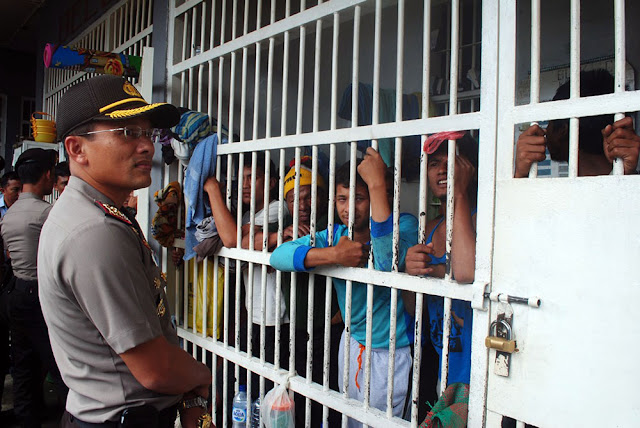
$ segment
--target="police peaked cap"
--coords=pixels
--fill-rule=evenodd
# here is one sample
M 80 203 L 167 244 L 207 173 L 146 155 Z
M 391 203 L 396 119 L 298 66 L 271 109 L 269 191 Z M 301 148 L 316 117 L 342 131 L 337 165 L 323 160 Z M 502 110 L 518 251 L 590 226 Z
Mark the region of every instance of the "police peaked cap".
M 61 142 L 77 127 L 93 121 L 110 121 L 125 120 L 140 117 L 148 118 L 154 128 L 169 128 L 176 125 L 180 119 L 179 111 L 172 105 L 167 103 L 147 103 L 135 87 L 125 78 L 112 75 L 100 75 L 83 81 L 73 86 L 62 96 L 57 109 L 57 129 Z
M 57 163 L 58 155 L 55 150 L 38 148 L 32 148 L 25 151 L 21 154 L 16 162 L 15 167 L 16 172 L 20 166 L 24 164 L 35 163 L 41 163 L 53 167 Z

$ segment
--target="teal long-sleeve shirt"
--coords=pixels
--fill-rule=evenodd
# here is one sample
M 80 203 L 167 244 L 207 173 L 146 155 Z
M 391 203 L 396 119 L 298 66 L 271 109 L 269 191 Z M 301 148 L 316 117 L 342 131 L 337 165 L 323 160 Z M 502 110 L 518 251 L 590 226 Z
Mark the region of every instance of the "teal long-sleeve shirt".
M 391 291 L 388 287 L 374 286 L 373 297 L 372 336 L 372 348 L 388 348 L 390 332 L 390 313 Z M 304 262 L 307 252 L 313 248 L 310 244 L 310 235 L 283 244 L 276 248 L 270 258 L 271 265 L 277 269 L 290 272 L 302 272 L 312 270 L 305 267 Z M 371 221 L 371 242 L 375 268 L 382 271 L 391 271 L 392 263 L 392 245 L 393 219 L 391 214 L 384 222 Z M 364 283 L 352 282 L 351 336 L 362 345 L 366 345 L 366 313 L 367 287 Z M 400 231 L 399 254 L 399 267 L 403 270 L 407 250 L 417 243 L 418 220 L 410 214 L 401 214 L 399 221 Z M 409 332 L 414 327 L 407 322 L 411 317 L 406 316 L 406 311 L 401 296 L 398 295 L 396 331 L 396 347 L 404 347 L 410 344 Z M 346 295 L 346 283 L 344 279 L 332 278 L 343 319 L 345 319 Z M 316 233 L 315 248 L 328 248 L 328 229 Z M 333 246 L 337 245 L 340 239 L 348 234 L 346 225 L 334 225 Z

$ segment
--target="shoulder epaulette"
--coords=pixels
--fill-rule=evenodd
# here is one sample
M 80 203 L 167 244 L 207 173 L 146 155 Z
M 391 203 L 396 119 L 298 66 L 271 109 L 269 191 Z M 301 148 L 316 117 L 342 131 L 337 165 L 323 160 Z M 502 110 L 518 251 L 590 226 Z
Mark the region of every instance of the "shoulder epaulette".
M 133 226 L 133 224 L 119 209 L 114 206 L 109 204 L 105 204 L 95 199 L 94 203 L 105 212 L 105 216 L 113 217 L 121 221 L 130 226 Z

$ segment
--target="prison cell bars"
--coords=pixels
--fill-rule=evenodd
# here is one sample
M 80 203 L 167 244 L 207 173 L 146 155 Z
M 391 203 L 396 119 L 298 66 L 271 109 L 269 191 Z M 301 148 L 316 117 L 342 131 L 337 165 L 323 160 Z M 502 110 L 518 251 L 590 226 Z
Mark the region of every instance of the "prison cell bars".
M 614 93 L 619 94 L 625 92 L 625 66 L 626 56 L 625 51 L 626 47 L 625 40 L 625 5 L 624 0 L 614 0 L 614 41 L 615 45 L 614 66 Z M 580 0 L 572 0 L 570 6 L 570 100 L 574 101 L 580 98 L 580 47 L 581 43 L 580 34 Z M 531 25 L 531 71 L 530 104 L 539 104 L 540 76 L 540 0 L 532 0 L 531 7 L 532 18 Z M 579 173 L 578 169 L 579 155 L 579 121 L 578 116 L 569 117 L 569 161 L 568 174 L 570 178 L 576 178 Z M 624 175 L 624 166 L 621 158 L 614 158 L 612 175 Z M 533 162 L 528 177 L 533 178 L 537 177 L 537 163 Z M 617 113 L 613 116 L 615 121 L 624 118 L 624 113 Z
M 233 71 L 231 74 L 231 79 L 233 79 L 233 77 L 235 74 Z M 230 116 L 234 113 L 230 112 Z M 283 118 L 283 122 L 285 120 L 287 120 Z M 233 88 L 233 85 L 230 86 Z M 285 102 L 286 102 L 286 101 L 282 100 Z M 232 122 L 231 119 L 230 122 Z M 287 116 L 282 116 L 285 117 Z M 286 98 L 284 99 L 286 100 Z M 222 57 L 221 58 L 222 60 Z

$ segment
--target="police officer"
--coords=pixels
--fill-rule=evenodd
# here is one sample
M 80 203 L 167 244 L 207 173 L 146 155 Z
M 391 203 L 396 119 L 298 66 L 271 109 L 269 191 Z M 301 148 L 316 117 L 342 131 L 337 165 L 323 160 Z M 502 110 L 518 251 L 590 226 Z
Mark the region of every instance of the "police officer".
M 16 163 L 16 169 L 23 185 L 23 190 L 18 199 L 5 214 L 0 223 L 2 238 L 10 256 L 15 280 L 7 286 L 10 292 L 9 305 L 9 317 L 12 341 L 14 400 L 14 412 L 22 427 L 39 427 L 43 409 L 42 394 L 42 386 L 45 374 L 50 370 L 59 388 L 59 392 L 63 397 L 66 393 L 66 389 L 62 383 L 52 353 L 46 325 L 41 312 L 38 297 L 37 264 L 37 251 L 42 227 L 50 212 L 52 206 L 43 200 L 43 196 L 51 194 L 53 182 L 54 168 L 57 158 L 56 151 L 36 148 L 27 150 L 21 154 Z
M 175 107 L 165 103 L 148 104 L 129 81 L 115 76 L 103 75 L 80 82 L 65 92 L 58 106 L 57 127 L 68 155 L 71 177 L 65 190 L 56 203 L 42 232 L 39 259 L 40 296 L 44 315 L 49 327 L 52 347 L 63 377 L 70 390 L 61 426 L 84 427 L 173 427 L 177 408 L 181 409 L 182 427 L 193 427 L 206 410 L 212 372 L 179 347 L 164 289 L 166 283 L 157 265 L 152 251 L 135 219 L 124 214 L 121 209 L 131 191 L 149 186 L 154 151 L 153 140 L 158 134 L 157 128 L 168 128 L 178 123 L 179 115 Z

